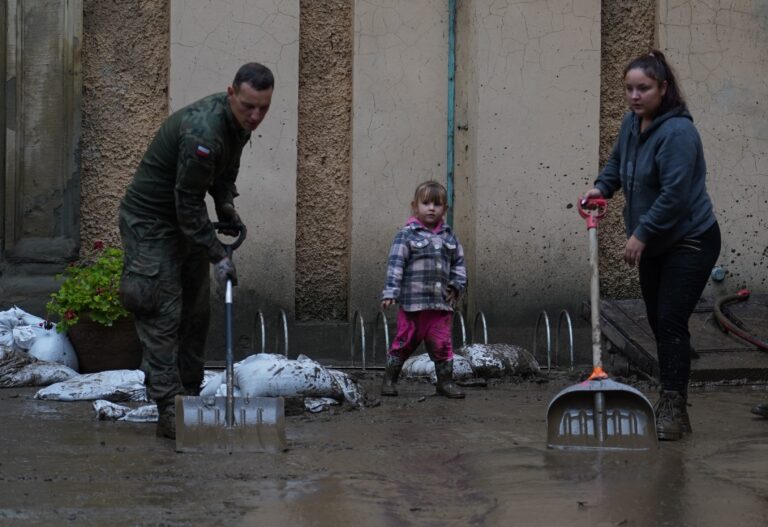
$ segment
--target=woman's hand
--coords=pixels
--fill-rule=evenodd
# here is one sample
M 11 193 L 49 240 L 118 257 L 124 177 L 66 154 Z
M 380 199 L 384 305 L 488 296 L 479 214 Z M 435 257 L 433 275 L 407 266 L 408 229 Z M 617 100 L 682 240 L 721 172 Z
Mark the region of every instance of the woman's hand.
M 391 298 L 388 298 L 381 301 L 381 305 L 382 309 L 385 309 L 395 303 L 395 299 Z
M 633 234 L 626 243 L 624 255 L 624 259 L 627 264 L 634 267 L 639 265 L 642 253 L 646 245 L 645 243 L 641 241 Z
M 584 205 L 587 199 L 592 198 L 602 198 L 603 196 L 602 192 L 597 188 L 593 188 L 583 193 L 579 198 L 580 204 Z

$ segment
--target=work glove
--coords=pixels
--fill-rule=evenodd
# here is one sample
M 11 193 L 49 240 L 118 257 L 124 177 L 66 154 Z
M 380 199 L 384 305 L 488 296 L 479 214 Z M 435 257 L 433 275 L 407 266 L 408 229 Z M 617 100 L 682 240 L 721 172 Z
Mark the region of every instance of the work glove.
M 224 288 L 228 279 L 232 281 L 232 285 L 235 286 L 238 284 L 237 276 L 235 266 L 230 257 L 224 257 L 219 262 L 214 265 L 214 275 L 217 282 L 222 288 Z
M 217 215 L 219 222 L 223 223 L 240 225 L 241 221 L 240 217 L 232 203 L 225 203 L 217 208 Z M 239 236 L 239 230 L 233 229 L 219 229 L 219 232 L 228 236 L 235 237 Z

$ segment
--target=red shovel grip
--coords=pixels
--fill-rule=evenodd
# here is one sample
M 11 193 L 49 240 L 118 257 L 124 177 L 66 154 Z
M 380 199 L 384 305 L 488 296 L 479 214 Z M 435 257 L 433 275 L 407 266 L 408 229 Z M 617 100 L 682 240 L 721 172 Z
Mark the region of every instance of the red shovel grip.
M 590 197 L 585 199 L 579 198 L 577 201 L 577 206 L 579 213 L 586 221 L 587 229 L 597 228 L 599 221 L 607 214 L 607 200 L 603 198 Z

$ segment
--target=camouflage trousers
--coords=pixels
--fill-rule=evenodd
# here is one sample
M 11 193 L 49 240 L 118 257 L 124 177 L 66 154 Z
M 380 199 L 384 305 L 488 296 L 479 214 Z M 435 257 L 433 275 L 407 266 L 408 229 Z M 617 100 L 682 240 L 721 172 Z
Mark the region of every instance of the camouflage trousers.
M 209 327 L 210 311 L 210 265 L 206 249 L 192 244 L 182 235 L 176 226 L 153 218 L 139 217 L 121 208 L 119 216 L 119 226 L 125 254 L 120 290 L 124 305 L 134 315 L 136 328 L 143 350 L 142 366 L 149 397 L 156 401 L 166 401 L 181 393 L 198 390 L 203 378 L 205 345 Z

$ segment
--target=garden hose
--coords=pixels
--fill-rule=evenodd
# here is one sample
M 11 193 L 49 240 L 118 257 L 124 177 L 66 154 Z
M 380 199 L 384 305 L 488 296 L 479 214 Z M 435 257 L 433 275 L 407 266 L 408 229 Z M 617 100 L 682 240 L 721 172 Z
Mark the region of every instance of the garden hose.
M 751 292 L 747 289 L 742 289 L 735 294 L 724 297 L 720 299 L 715 303 L 714 310 L 715 317 L 720 326 L 725 332 L 729 332 L 752 344 L 762 350 L 768 351 L 768 343 L 752 335 L 738 326 L 724 315 L 722 307 L 729 303 L 745 301 L 749 298 Z

